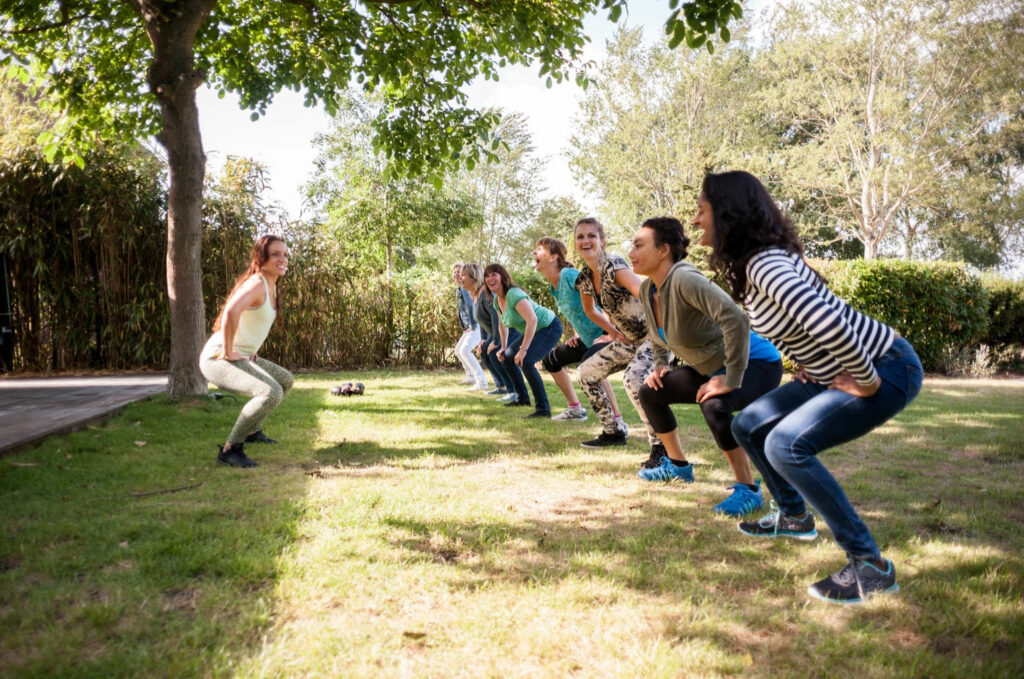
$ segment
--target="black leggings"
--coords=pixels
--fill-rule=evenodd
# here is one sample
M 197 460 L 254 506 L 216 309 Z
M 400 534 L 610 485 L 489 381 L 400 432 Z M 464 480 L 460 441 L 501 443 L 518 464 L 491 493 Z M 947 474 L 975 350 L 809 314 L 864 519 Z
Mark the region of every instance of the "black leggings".
M 566 366 L 581 363 L 607 345 L 607 342 L 594 344 L 589 348 L 579 339 L 574 347 L 566 343 L 560 344 L 550 351 L 542 360 L 542 365 L 547 372 L 552 373 L 558 372 Z
M 708 399 L 699 405 L 706 421 L 719 448 L 726 451 L 735 449 L 739 445 L 731 433 L 733 414 L 780 385 L 783 370 L 782 361 L 749 360 L 741 386 L 729 393 Z M 639 392 L 639 401 L 654 431 L 660 434 L 669 433 L 678 427 L 670 405 L 676 403 L 695 403 L 698 388 L 710 379 L 687 365 L 666 373 L 662 378 L 663 388 L 655 390 L 645 385 L 641 386 Z

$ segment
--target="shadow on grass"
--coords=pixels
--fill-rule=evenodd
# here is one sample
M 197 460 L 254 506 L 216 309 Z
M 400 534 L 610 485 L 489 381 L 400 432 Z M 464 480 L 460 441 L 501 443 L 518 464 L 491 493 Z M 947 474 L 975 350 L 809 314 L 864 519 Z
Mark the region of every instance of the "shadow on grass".
M 297 531 L 306 514 L 309 476 L 382 477 L 451 465 L 469 465 L 507 454 L 531 471 L 558 472 L 562 463 L 552 459 L 594 432 L 597 422 L 581 425 L 521 420 L 522 409 L 505 409 L 488 399 L 455 391 L 442 398 L 426 393 L 441 377 L 398 372 L 402 385 L 371 374 L 364 397 L 334 398 L 327 391 L 333 382 L 358 378 L 305 375 L 266 426 L 282 444 L 248 448 L 262 467 L 249 471 L 215 467 L 214 456 L 242 403 L 174 404 L 163 399 L 132 407 L 106 426 L 55 439 L 0 465 L 0 675 L 201 676 L 229 674 L 239 661 L 256 654 L 274 619 L 282 556 L 304 538 Z M 899 598 L 855 612 L 822 613 L 819 604 L 806 605 L 801 590 L 843 563 L 839 550 L 798 543 L 744 540 L 729 521 L 711 518 L 690 492 L 665 492 L 628 500 L 613 509 L 590 497 L 551 508 L 547 516 L 430 521 L 398 514 L 379 515 L 382 541 L 405 555 L 397 561 L 440 565 L 452 587 L 473 590 L 493 582 L 554 584 L 588 578 L 627 588 L 633 593 L 690 604 L 691 618 L 665 612 L 656 631 L 670 641 L 701 640 L 726 650 L 750 648 L 765 674 L 824 676 L 885 673 L 886 668 L 920 676 L 953 675 L 979 664 L 987 675 L 1018 676 L 1024 627 L 1019 601 L 1024 594 L 1019 526 L 972 521 L 975 511 L 997 516 L 1019 510 L 1019 474 L 980 499 L 976 493 L 951 493 L 948 479 L 936 508 L 895 474 L 946 475 L 940 466 L 913 471 L 897 456 L 870 452 L 868 469 L 855 446 L 844 453 L 852 484 L 888 476 L 888 496 L 870 503 L 871 527 L 895 550 L 916 556 L 923 546 L 990 546 L 999 550 L 965 555 L 958 563 L 918 563 Z M 934 397 L 921 399 L 891 424 L 900 438 L 919 431 L 923 449 L 933 445 L 951 411 Z M 563 463 L 576 473 L 632 477 L 636 467 L 617 454 L 611 459 Z M 718 459 L 697 408 L 676 409 L 687 441 L 697 442 Z M 806 647 L 806 667 L 772 667 L 772 656 L 793 657 Z M 978 416 L 1002 417 L 1015 411 L 998 398 Z M 990 482 L 964 474 L 951 486 L 962 490 Z M 347 425 L 369 427 L 394 446 L 358 432 L 348 438 Z M 604 605 L 608 589 L 580 592 L 594 606 Z M 322 416 L 341 419 L 340 433 L 324 434 Z M 646 455 L 645 437 L 633 435 L 637 462 Z M 807 626 L 804 619 L 818 614 L 824 627 Z M 352 546 L 344 559 L 368 558 Z
M 307 478 L 289 470 L 311 442 L 301 432 L 314 432 L 322 396 L 296 390 L 267 421 L 268 433 L 283 440 L 279 445 L 247 445 L 247 452 L 262 465 L 253 471 L 216 465 L 217 444 L 223 441 L 245 400 L 172 402 L 163 397 L 131 405 L 106 425 L 48 440 L 0 465 L 0 624 L 0 674 L 7 676 L 206 676 L 226 673 L 240 653 L 256 644 L 272 618 L 271 595 L 279 574 L 279 555 L 294 542 L 303 515 Z M 275 431 L 275 422 L 288 421 L 289 431 Z

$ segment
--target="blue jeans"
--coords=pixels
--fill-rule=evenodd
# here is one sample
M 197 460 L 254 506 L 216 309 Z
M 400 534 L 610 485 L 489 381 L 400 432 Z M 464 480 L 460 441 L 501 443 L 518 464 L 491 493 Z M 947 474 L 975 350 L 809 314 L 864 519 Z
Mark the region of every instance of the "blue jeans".
M 521 370 L 514 362 L 514 358 L 522 343 L 523 336 L 519 336 L 513 341 L 510 335 L 503 359 L 505 367 L 509 374 L 521 402 L 529 402 L 523 377 L 528 381 L 533 395 L 536 410 L 550 410 L 550 406 L 542 378 L 535 365 L 557 345 L 561 338 L 563 331 L 562 323 L 556 316 L 551 324 L 544 328 L 537 329 L 525 356 Z
M 890 350 L 873 362 L 882 382 L 880 389 L 870 398 L 857 397 L 810 382 L 792 381 L 766 394 L 748 406 L 733 419 L 732 433 L 758 469 L 783 514 L 797 517 L 806 511 L 805 499 L 828 525 L 840 547 L 850 555 L 864 560 L 881 556 L 870 532 L 856 512 L 838 483 L 816 456 L 818 452 L 858 438 L 895 416 L 918 395 L 922 385 L 923 371 L 916 353 L 906 340 L 897 337 Z
M 490 371 L 496 385 L 505 389 L 509 392 L 515 391 L 514 385 L 512 380 L 499 357 L 500 353 L 500 338 L 489 337 L 482 351 L 482 361 Z M 518 332 L 513 329 L 509 329 L 509 342 L 513 341 L 513 338 L 519 336 Z

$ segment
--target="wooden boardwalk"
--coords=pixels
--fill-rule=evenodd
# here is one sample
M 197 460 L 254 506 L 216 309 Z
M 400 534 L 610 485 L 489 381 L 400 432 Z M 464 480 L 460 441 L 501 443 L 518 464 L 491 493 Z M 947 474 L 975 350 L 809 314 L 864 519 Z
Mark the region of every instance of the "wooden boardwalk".
M 160 374 L 141 374 L 86 377 L 14 378 L 0 380 L 0 457 L 49 436 L 79 429 L 92 422 L 111 415 L 130 403 L 166 391 L 167 376 Z

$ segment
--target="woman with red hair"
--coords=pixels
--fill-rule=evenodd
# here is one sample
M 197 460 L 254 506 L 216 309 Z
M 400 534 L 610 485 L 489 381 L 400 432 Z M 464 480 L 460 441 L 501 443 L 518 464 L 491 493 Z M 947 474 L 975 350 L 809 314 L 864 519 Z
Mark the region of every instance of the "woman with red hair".
M 279 311 L 278 280 L 287 272 L 288 256 L 287 246 L 280 236 L 264 235 L 255 242 L 249 268 L 236 282 L 214 324 L 214 332 L 207 342 L 200 356 L 200 369 L 207 379 L 219 387 L 252 397 L 243 408 L 224 445 L 219 447 L 218 463 L 245 468 L 258 465 L 244 453 L 244 443 L 275 443 L 262 432 L 262 424 L 291 388 L 294 380 L 287 370 L 258 355 L 258 351 L 266 338 Z

